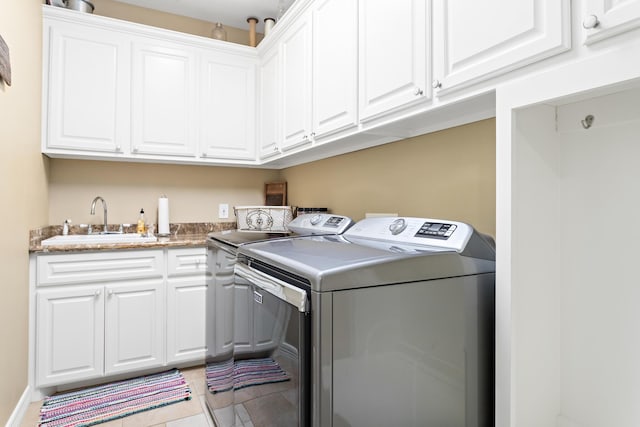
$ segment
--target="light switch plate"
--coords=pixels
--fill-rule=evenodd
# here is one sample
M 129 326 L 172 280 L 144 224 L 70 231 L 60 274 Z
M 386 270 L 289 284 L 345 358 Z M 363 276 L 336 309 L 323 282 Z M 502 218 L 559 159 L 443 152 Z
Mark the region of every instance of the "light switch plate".
M 229 205 L 227 204 L 219 204 L 219 213 L 218 215 L 219 219 L 225 219 L 229 218 Z

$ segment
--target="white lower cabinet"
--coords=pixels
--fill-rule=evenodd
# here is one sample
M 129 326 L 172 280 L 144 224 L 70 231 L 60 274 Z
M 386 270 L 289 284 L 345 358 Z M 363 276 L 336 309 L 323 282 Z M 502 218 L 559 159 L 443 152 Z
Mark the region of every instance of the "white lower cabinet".
M 40 387 L 99 377 L 103 374 L 104 364 L 103 352 L 104 346 L 104 286 L 71 286 L 57 289 L 37 290 L 36 305 L 37 318 L 36 323 L 37 336 L 36 341 L 36 384 Z
M 164 282 L 161 278 L 141 282 L 127 282 L 105 286 L 105 374 L 112 374 L 131 371 L 142 368 L 163 365 L 164 329 L 163 325 L 164 315 L 163 304 L 164 300 L 163 289 Z
M 167 363 L 180 362 L 198 360 L 204 360 L 206 349 L 206 341 L 205 337 L 207 284 L 206 267 L 206 248 L 185 248 L 168 250 L 167 310 L 166 314 L 167 322 Z
M 161 248 L 149 250 L 125 250 L 88 253 L 40 254 L 35 256 L 33 271 L 35 275 L 35 340 L 35 387 L 54 386 L 163 366 L 176 362 L 204 361 L 206 311 L 205 302 L 207 285 L 205 248 Z

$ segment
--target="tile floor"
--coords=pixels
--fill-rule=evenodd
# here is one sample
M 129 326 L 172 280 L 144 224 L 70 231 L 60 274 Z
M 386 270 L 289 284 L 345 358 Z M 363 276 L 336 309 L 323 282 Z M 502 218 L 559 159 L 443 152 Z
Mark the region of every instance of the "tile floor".
M 191 387 L 193 396 L 191 400 L 136 414 L 120 419 L 101 424 L 100 427 L 215 427 L 206 407 L 205 398 L 205 381 L 204 366 L 189 368 L 184 368 L 180 370 Z M 29 407 L 21 426 L 22 427 L 33 427 L 38 425 L 41 402 L 33 402 Z M 250 427 L 251 423 L 245 424 L 246 427 Z

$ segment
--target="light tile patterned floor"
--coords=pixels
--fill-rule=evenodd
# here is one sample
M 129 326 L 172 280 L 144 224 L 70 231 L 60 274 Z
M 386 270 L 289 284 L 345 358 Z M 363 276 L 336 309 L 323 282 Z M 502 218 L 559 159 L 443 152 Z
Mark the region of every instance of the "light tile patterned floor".
M 191 388 L 193 395 L 192 400 L 166 406 L 161 408 L 132 415 L 121 419 L 99 424 L 100 427 L 215 427 L 206 408 L 204 395 L 205 389 L 204 385 L 205 381 L 204 366 L 180 369 Z M 30 406 L 20 427 L 33 427 L 38 425 L 39 419 L 39 413 L 42 402 L 33 402 Z

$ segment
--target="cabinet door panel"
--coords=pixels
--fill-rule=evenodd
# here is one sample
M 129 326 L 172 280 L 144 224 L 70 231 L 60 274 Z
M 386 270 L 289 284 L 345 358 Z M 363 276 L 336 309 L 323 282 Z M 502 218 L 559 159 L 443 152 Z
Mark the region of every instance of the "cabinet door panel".
M 150 280 L 140 283 L 119 284 L 106 286 L 106 291 L 105 368 L 107 374 L 130 371 L 144 367 L 158 366 L 163 363 L 163 341 L 164 322 L 162 280 Z
M 261 61 L 260 80 L 260 95 L 259 100 L 260 104 L 259 119 L 259 154 L 262 159 L 280 154 L 278 142 L 279 136 L 278 126 L 280 101 L 280 81 L 279 77 L 280 67 L 280 61 L 279 51 L 276 47 L 265 55 Z
M 196 276 L 177 279 L 170 279 L 168 284 L 167 311 L 167 363 L 204 359 L 206 347 L 205 337 L 206 315 L 206 297 L 207 289 L 206 278 L 203 273 L 200 277 Z
M 313 12 L 313 64 L 313 130 L 316 138 L 357 125 L 357 68 L 358 40 L 357 23 L 358 19 L 357 10 L 357 0 L 323 0 L 318 3 Z
M 228 57 L 209 55 L 203 61 L 201 91 L 202 104 L 201 113 L 201 145 L 202 155 L 206 157 L 248 160 L 255 160 L 256 137 L 255 132 L 256 109 L 255 104 L 256 95 L 255 90 L 255 71 L 256 65 L 254 61 L 238 61 Z
M 583 19 L 589 15 L 595 15 L 600 23 L 596 28 L 586 30 L 586 35 L 585 44 L 590 44 L 609 37 L 628 31 L 635 29 L 640 28 L 640 0 L 585 0 L 585 15 Z
M 401 0 L 393 2 L 393 13 L 389 13 L 389 3 L 384 0 L 360 0 L 359 6 L 360 62 L 360 120 L 363 121 L 430 98 L 430 90 L 426 86 L 428 71 L 426 64 L 430 54 L 427 36 L 430 28 L 429 10 L 424 0 Z
M 310 84 L 311 78 L 311 72 L 310 68 L 311 62 L 310 52 L 311 46 L 311 24 L 307 18 L 302 17 L 295 25 L 287 31 L 281 43 L 282 67 L 282 86 L 283 90 L 282 107 L 283 138 L 281 148 L 285 150 L 311 142 L 311 93 L 312 89 Z
M 140 42 L 134 43 L 133 58 L 132 104 L 132 153 L 191 156 L 195 154 L 194 132 L 195 100 L 195 53 L 186 47 L 167 43 L 154 45 Z
M 77 286 L 70 289 L 46 289 L 37 291 L 36 322 L 36 386 L 43 386 L 67 383 L 72 381 L 97 377 L 101 376 L 103 371 L 104 327 L 104 298 L 101 286 Z
M 45 95 L 48 100 L 45 116 L 45 153 L 49 148 L 118 153 L 128 142 L 128 134 L 129 54 L 129 47 L 124 37 L 100 29 L 61 24 L 49 27 L 49 74 L 45 84 Z
M 515 2 L 507 0 L 496 0 L 489 2 L 434 0 L 434 78 L 440 85 L 437 94 L 442 95 L 453 89 L 458 89 L 507 72 L 561 52 L 570 48 L 570 31 L 569 0 L 520 0 Z

